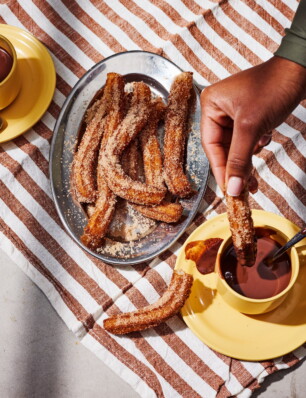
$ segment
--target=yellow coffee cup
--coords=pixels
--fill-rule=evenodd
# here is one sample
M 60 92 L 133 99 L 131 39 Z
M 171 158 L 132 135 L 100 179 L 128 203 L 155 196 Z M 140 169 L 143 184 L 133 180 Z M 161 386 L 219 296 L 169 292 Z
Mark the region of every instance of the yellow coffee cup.
M 0 81 L 0 110 L 5 108 L 12 103 L 17 96 L 20 90 L 21 86 L 21 80 L 19 71 L 18 66 L 17 55 L 14 47 L 10 41 L 4 36 L 0 35 L 0 48 L 2 49 L 11 57 L 12 61 L 9 71 L 2 81 Z
M 262 314 L 271 311 L 280 305 L 285 299 L 291 290 L 298 276 L 300 263 L 299 256 L 296 249 L 293 246 L 287 253 L 290 259 L 291 265 L 291 275 L 288 285 L 281 291 L 277 294 L 271 297 L 259 299 L 255 298 L 250 298 L 243 295 L 234 290 L 227 282 L 224 277 L 221 270 L 221 260 L 229 246 L 231 245 L 232 241 L 230 233 L 229 231 L 227 235 L 219 248 L 217 255 L 215 268 L 216 284 L 216 289 L 225 302 L 238 311 L 247 314 Z M 292 237 L 288 237 L 273 225 L 273 219 L 271 219 L 271 225 L 268 221 L 266 225 L 257 225 L 255 216 L 254 226 L 274 231 L 270 238 L 283 245 Z

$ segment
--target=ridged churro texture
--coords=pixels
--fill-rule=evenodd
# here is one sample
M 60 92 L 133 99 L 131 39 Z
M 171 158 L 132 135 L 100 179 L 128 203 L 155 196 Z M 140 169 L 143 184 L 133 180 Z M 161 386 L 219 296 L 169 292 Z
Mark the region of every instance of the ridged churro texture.
M 115 334 L 123 334 L 146 329 L 156 326 L 178 313 L 189 296 L 194 278 L 189 274 L 182 271 L 174 271 L 169 287 L 157 302 L 153 304 L 132 312 L 119 314 L 104 320 L 104 328 L 109 332 Z
M 148 86 L 141 82 L 134 83 L 133 94 L 131 101 L 131 105 L 126 116 L 113 135 L 109 139 L 103 151 L 99 160 L 101 164 L 105 180 L 112 191 L 117 195 L 133 203 L 144 204 L 157 204 L 161 202 L 165 195 L 167 189 L 162 189 L 133 180 L 124 171 L 120 163 L 120 158 L 124 150 L 134 138 L 138 135 L 149 119 L 150 115 L 151 92 Z
M 121 76 L 115 73 L 108 74 L 102 98 L 96 102 L 98 103 L 93 105 L 87 116 L 88 123 L 86 129 L 76 153 L 74 157 L 72 168 L 72 185 L 76 198 L 79 202 L 88 203 L 95 202 L 97 195 L 96 172 L 97 160 L 101 138 L 103 134 L 103 124 L 105 116 L 108 114 L 113 103 L 113 99 L 116 92 L 124 90 L 124 82 Z
M 97 192 L 94 212 L 90 218 L 82 236 L 81 240 L 86 246 L 94 249 L 101 246 L 101 241 L 107 231 L 114 214 L 116 203 L 116 195 L 108 186 L 104 177 L 100 163 L 99 161 L 97 169 Z M 99 155 L 100 156 L 108 141 L 111 136 L 116 130 L 124 118 L 124 114 L 126 109 L 125 100 L 126 98 L 124 90 L 125 83 L 123 77 L 115 74 L 110 74 L 108 76 L 114 76 L 112 94 L 112 100 L 109 109 L 109 111 L 102 123 L 102 139 L 101 139 Z
M 192 192 L 192 188 L 184 169 L 184 160 L 187 135 L 188 117 L 190 110 L 193 85 L 192 72 L 183 72 L 175 78 L 170 90 L 168 101 L 168 105 L 165 120 L 164 155 L 164 166 L 165 178 L 169 191 L 175 195 L 183 198 L 189 196 Z
M 249 193 L 247 189 L 245 189 L 239 196 L 235 197 L 226 194 L 227 213 L 231 231 L 233 243 L 239 263 L 248 266 L 252 266 L 256 259 L 257 250 L 254 225 L 248 200 Z

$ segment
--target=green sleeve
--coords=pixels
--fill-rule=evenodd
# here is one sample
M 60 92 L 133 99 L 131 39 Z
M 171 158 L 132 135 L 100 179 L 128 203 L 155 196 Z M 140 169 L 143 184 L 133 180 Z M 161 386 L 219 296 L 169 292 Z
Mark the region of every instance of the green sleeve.
M 281 44 L 278 49 L 275 53 L 275 55 L 288 59 L 302 65 L 306 68 L 306 0 L 301 0 L 295 15 L 291 26 L 289 29 L 285 29 L 286 33 L 282 40 Z

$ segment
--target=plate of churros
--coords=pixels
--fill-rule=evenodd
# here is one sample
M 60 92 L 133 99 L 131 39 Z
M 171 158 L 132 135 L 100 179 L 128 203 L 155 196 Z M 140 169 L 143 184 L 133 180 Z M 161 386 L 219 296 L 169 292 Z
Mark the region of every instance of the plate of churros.
M 209 173 L 209 163 L 201 147 L 200 130 L 200 97 L 191 72 L 185 72 L 170 61 L 156 54 L 140 51 L 131 51 L 114 55 L 96 64 L 80 79 L 66 99 L 55 126 L 50 155 L 50 174 L 53 196 L 59 216 L 70 236 L 86 251 L 107 263 L 120 265 L 140 263 L 154 258 L 169 248 L 184 232 L 196 214 L 205 190 Z

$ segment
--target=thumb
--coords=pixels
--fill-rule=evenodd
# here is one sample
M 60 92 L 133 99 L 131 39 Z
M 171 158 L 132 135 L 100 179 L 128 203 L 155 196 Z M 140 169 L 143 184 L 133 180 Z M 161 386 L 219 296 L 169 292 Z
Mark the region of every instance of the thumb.
M 254 149 L 258 140 L 259 135 L 255 128 L 247 122 L 236 122 L 235 120 L 232 139 L 228 156 L 226 168 L 226 180 L 227 186 L 226 188 L 228 195 L 235 196 L 239 196 L 250 176 L 252 168 L 252 157 Z

